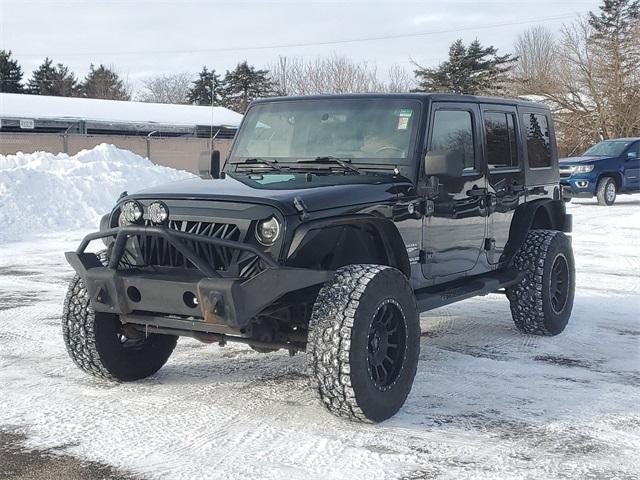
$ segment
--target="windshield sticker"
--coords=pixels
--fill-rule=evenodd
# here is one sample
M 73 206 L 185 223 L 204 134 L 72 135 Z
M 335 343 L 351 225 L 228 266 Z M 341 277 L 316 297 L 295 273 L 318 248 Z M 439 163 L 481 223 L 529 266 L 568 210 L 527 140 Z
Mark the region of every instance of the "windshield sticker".
M 405 117 L 409 118 L 412 116 L 413 110 L 407 109 L 402 109 L 401 111 L 400 109 L 399 116 L 401 117 Z
M 409 117 L 405 116 L 399 116 L 398 119 L 397 130 L 406 130 L 408 127 Z

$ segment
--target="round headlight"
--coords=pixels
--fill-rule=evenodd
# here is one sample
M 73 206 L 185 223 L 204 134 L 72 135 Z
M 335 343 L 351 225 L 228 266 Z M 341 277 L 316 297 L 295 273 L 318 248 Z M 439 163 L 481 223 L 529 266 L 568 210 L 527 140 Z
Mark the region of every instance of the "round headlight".
M 123 219 L 128 223 L 137 223 L 141 219 L 143 215 L 143 211 L 142 207 L 138 202 L 134 201 L 127 201 L 122 205 L 121 210 L 121 219 Z
M 161 224 L 165 222 L 168 218 L 169 214 L 168 209 L 165 204 L 156 201 L 150 204 L 148 208 L 148 214 L 149 218 L 153 223 L 157 224 Z
M 279 222 L 276 217 L 273 216 L 269 218 L 261 221 L 257 224 L 256 231 L 256 235 L 257 239 L 262 245 L 269 246 L 273 245 L 277 239 L 280 233 L 281 227 Z

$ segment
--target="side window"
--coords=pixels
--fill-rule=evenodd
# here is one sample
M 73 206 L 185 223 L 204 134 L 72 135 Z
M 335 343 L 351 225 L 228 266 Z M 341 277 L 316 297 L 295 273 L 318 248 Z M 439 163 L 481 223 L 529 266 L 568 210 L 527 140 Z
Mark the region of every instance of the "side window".
M 489 168 L 518 168 L 518 156 L 515 129 L 515 118 L 512 113 L 498 112 L 486 112 L 484 115 L 484 121 Z
M 474 170 L 476 167 L 474 146 L 473 123 L 472 112 L 460 110 L 437 110 L 434 115 L 434 119 L 429 147 L 429 152 L 445 153 L 449 153 L 456 161 L 460 161 L 464 166 L 465 170 Z
M 635 153 L 635 158 L 638 159 L 640 158 L 640 141 L 638 141 L 629 149 L 628 153 Z
M 548 117 L 543 114 L 528 113 L 523 115 L 523 127 L 526 133 L 527 139 L 527 149 L 529 165 L 530 168 L 542 168 L 551 166 L 551 142 Z

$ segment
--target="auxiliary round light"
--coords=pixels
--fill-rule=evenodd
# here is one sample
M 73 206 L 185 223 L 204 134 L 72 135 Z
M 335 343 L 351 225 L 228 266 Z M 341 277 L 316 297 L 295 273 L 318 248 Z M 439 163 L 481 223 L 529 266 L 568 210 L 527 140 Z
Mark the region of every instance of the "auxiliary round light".
M 280 235 L 281 227 L 280 223 L 274 215 L 269 218 L 261 221 L 257 224 L 256 231 L 256 235 L 257 239 L 261 244 L 265 246 L 269 246 L 273 245 Z
M 152 223 L 157 224 L 161 224 L 167 221 L 169 214 L 168 209 L 164 203 L 156 201 L 150 204 L 148 208 L 148 216 Z
M 142 218 L 143 214 L 143 208 L 138 202 L 134 201 L 127 201 L 122 205 L 121 210 L 121 214 L 124 219 L 127 223 L 136 223 Z

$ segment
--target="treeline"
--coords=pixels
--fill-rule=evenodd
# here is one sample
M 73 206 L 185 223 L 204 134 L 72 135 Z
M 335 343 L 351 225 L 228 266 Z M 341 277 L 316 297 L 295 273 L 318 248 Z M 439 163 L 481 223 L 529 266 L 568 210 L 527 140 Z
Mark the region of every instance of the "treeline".
M 484 46 L 478 39 L 467 45 L 461 39 L 451 43 L 446 61 L 434 66 L 423 66 L 412 59 L 413 72 L 394 64 L 387 72 L 379 72 L 376 66 L 337 55 L 313 59 L 283 57 L 261 69 L 243 62 L 222 74 L 206 66 L 195 76 L 185 73 L 154 76 L 143 81 L 134 99 L 149 102 L 224 106 L 242 113 L 252 99 L 277 95 L 298 95 L 369 92 L 449 92 L 463 94 L 523 97 L 548 104 L 553 109 L 561 154 L 575 154 L 600 139 L 640 135 L 640 0 L 604 0 L 599 10 L 563 26 L 557 35 L 541 26 L 525 30 L 517 39 L 511 53 L 500 54 L 494 46 Z M 66 66 L 47 58 L 24 83 L 22 69 L 8 51 L 0 51 L 0 91 L 126 100 L 133 96 L 127 82 L 111 67 L 91 65 L 88 75 L 80 82 Z
M 97 67 L 91 64 L 87 76 L 80 82 L 68 67 L 61 63 L 54 64 L 52 60 L 48 58 L 35 70 L 27 81 L 23 84 L 23 71 L 17 60 L 13 59 L 11 51 L 0 50 L 0 92 L 9 93 L 25 93 L 30 94 L 72 97 L 73 96 L 119 100 L 131 100 L 131 94 L 130 89 L 124 80 L 112 69 L 101 64 Z

